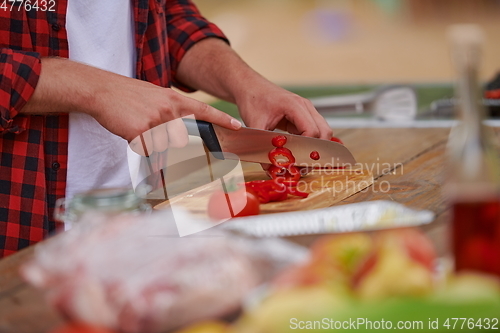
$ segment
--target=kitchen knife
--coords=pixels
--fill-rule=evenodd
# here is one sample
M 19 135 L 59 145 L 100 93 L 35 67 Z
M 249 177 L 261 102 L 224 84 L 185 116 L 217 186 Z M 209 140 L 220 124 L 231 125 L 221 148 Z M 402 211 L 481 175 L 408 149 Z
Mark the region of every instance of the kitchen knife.
M 349 150 L 343 145 L 335 142 L 285 133 L 262 130 L 243 127 L 238 130 L 230 130 L 208 122 L 190 119 L 183 119 L 189 135 L 199 136 L 203 141 L 210 152 L 218 159 L 234 159 L 238 158 L 243 161 L 261 163 L 270 163 L 268 156 L 269 151 L 273 149 L 272 143 L 272 139 L 278 135 L 284 135 L 287 139 L 285 147 L 291 150 L 296 160 L 295 165 L 299 166 L 330 167 L 352 165 L 356 163 L 355 159 Z M 316 160 L 311 159 L 310 154 L 314 151 L 318 151 L 320 159 Z

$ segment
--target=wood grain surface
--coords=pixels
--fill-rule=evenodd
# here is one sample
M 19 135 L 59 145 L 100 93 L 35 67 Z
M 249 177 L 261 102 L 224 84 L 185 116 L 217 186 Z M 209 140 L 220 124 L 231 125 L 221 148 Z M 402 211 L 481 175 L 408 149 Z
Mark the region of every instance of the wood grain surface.
M 296 197 L 289 195 L 285 201 L 277 202 L 271 202 L 260 205 L 261 214 L 305 210 L 328 207 L 333 205 L 358 192 L 368 187 L 373 184 L 373 177 L 370 172 L 362 169 L 354 170 L 341 169 L 339 170 L 330 170 L 314 171 L 302 178 L 298 188 L 301 191 L 309 193 L 307 198 Z M 163 209 L 173 205 L 177 205 L 198 216 L 207 218 L 206 214 L 209 198 L 214 192 L 219 190 L 220 184 L 220 180 L 216 181 L 186 192 L 167 201 L 159 204 L 154 207 L 156 209 Z M 248 181 L 269 179 L 264 171 L 251 171 L 245 173 L 245 180 Z

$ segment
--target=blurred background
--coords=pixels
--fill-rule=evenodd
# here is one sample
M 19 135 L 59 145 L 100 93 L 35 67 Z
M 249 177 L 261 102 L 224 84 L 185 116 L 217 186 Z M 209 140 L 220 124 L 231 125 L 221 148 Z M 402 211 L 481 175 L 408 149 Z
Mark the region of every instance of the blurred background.
M 273 82 L 286 87 L 309 87 L 353 85 L 368 85 L 384 83 L 451 83 L 455 77 L 451 66 L 446 35 L 446 27 L 454 23 L 477 23 L 483 27 L 486 37 L 481 74 L 482 81 L 490 80 L 500 69 L 500 0 L 194 0 L 205 17 L 219 25 L 228 36 L 234 49 L 254 68 Z M 193 97 L 209 102 L 210 97 L 197 92 Z

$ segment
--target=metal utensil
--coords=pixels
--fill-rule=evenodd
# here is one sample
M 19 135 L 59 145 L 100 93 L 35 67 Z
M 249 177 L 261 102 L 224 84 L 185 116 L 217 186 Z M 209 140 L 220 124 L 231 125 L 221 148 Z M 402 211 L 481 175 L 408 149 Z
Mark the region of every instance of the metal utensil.
M 418 118 L 434 117 L 441 118 L 448 118 L 455 117 L 456 113 L 456 108 L 459 104 L 459 101 L 455 98 L 443 98 L 432 102 L 427 109 L 422 112 L 418 114 Z M 489 118 L 490 117 L 500 117 L 500 100 L 494 99 L 489 99 L 483 98 L 482 101 L 483 106 L 487 108 Z
M 370 201 L 306 211 L 300 211 L 243 217 L 225 222 L 220 227 L 257 237 L 279 237 L 312 234 L 335 233 L 376 230 L 391 228 L 414 226 L 428 224 L 434 220 L 434 213 L 430 211 L 416 211 L 396 202 L 380 200 L 381 201 Z
M 295 158 L 295 164 L 298 166 L 319 166 L 328 167 L 348 165 L 354 165 L 356 161 L 350 151 L 343 145 L 336 142 L 283 133 L 279 133 L 271 131 L 261 130 L 244 127 L 238 130 L 230 130 L 204 121 L 200 121 L 189 119 L 183 119 L 189 134 L 201 137 L 207 148 L 217 159 L 238 159 L 244 161 L 260 163 L 269 163 L 269 151 L 273 149 L 272 143 L 272 139 L 278 135 L 282 135 L 287 138 L 287 142 L 285 146 L 292 151 Z M 318 151 L 320 159 L 314 161 L 310 156 L 312 151 Z
M 328 114 L 352 114 L 373 113 L 374 116 L 386 120 L 405 120 L 412 119 L 416 116 L 417 110 L 417 99 L 415 91 L 412 87 L 401 85 L 391 85 L 382 87 L 366 93 L 356 94 L 331 96 L 314 98 L 310 99 L 318 112 Z

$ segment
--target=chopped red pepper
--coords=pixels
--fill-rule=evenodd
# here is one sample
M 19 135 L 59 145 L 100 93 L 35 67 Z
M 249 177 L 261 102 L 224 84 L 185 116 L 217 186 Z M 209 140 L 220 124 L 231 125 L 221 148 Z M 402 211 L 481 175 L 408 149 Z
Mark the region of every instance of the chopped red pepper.
M 279 177 L 285 177 L 285 176 L 287 169 L 288 168 L 272 165 L 267 169 L 267 172 L 272 179 L 275 179 Z
M 287 140 L 286 136 L 282 135 L 278 135 L 272 139 L 272 145 L 277 148 L 282 147 L 286 144 Z
M 300 180 L 301 176 L 300 170 L 299 168 L 292 165 L 288 166 L 288 168 L 271 165 L 267 171 L 271 178 L 274 179 L 280 179 L 280 182 L 292 183 L 296 183 Z
M 245 182 L 246 187 L 253 191 L 257 196 L 260 203 L 265 203 L 270 202 L 281 201 L 286 200 L 287 196 L 287 190 L 285 185 L 277 182 L 273 180 L 259 180 L 255 181 Z
M 292 153 L 288 148 L 282 147 L 278 147 L 271 150 L 268 155 L 270 162 L 274 165 L 280 167 L 287 167 L 294 164 L 295 163 L 295 159 Z
M 287 180 L 294 181 L 298 182 L 300 180 L 301 176 L 300 170 L 298 167 L 291 165 L 290 165 L 287 170 L 287 172 L 285 175 L 285 179 Z
M 341 144 L 344 144 L 342 140 L 336 137 L 331 137 L 330 141 L 337 142 Z
M 296 187 L 301 177 L 301 171 L 299 167 L 294 166 L 295 158 L 292 153 L 288 148 L 283 147 L 287 141 L 287 137 L 280 135 L 272 138 L 272 143 L 274 147 L 268 154 L 269 159 L 272 164 L 267 171 L 272 180 L 264 181 L 253 181 L 245 183 L 246 187 L 256 193 L 260 203 L 265 203 L 273 201 L 279 201 L 286 200 L 288 194 L 302 197 L 304 198 L 308 196 L 308 193 L 299 191 Z M 319 157 L 319 153 L 315 152 Z
M 310 193 L 300 191 L 295 187 L 287 187 L 287 193 L 295 196 L 299 196 L 303 198 L 307 198 L 309 194 Z
M 288 194 L 304 198 L 308 197 L 309 193 L 304 192 L 300 191 L 296 188 L 297 182 L 287 184 L 287 180 L 281 177 L 273 180 L 259 180 L 247 182 L 246 181 L 245 185 L 250 192 L 255 193 L 258 198 L 260 203 L 276 202 L 286 200 Z
M 320 158 L 320 156 L 318 152 L 316 151 L 312 151 L 310 155 L 310 158 L 314 160 L 319 160 Z

